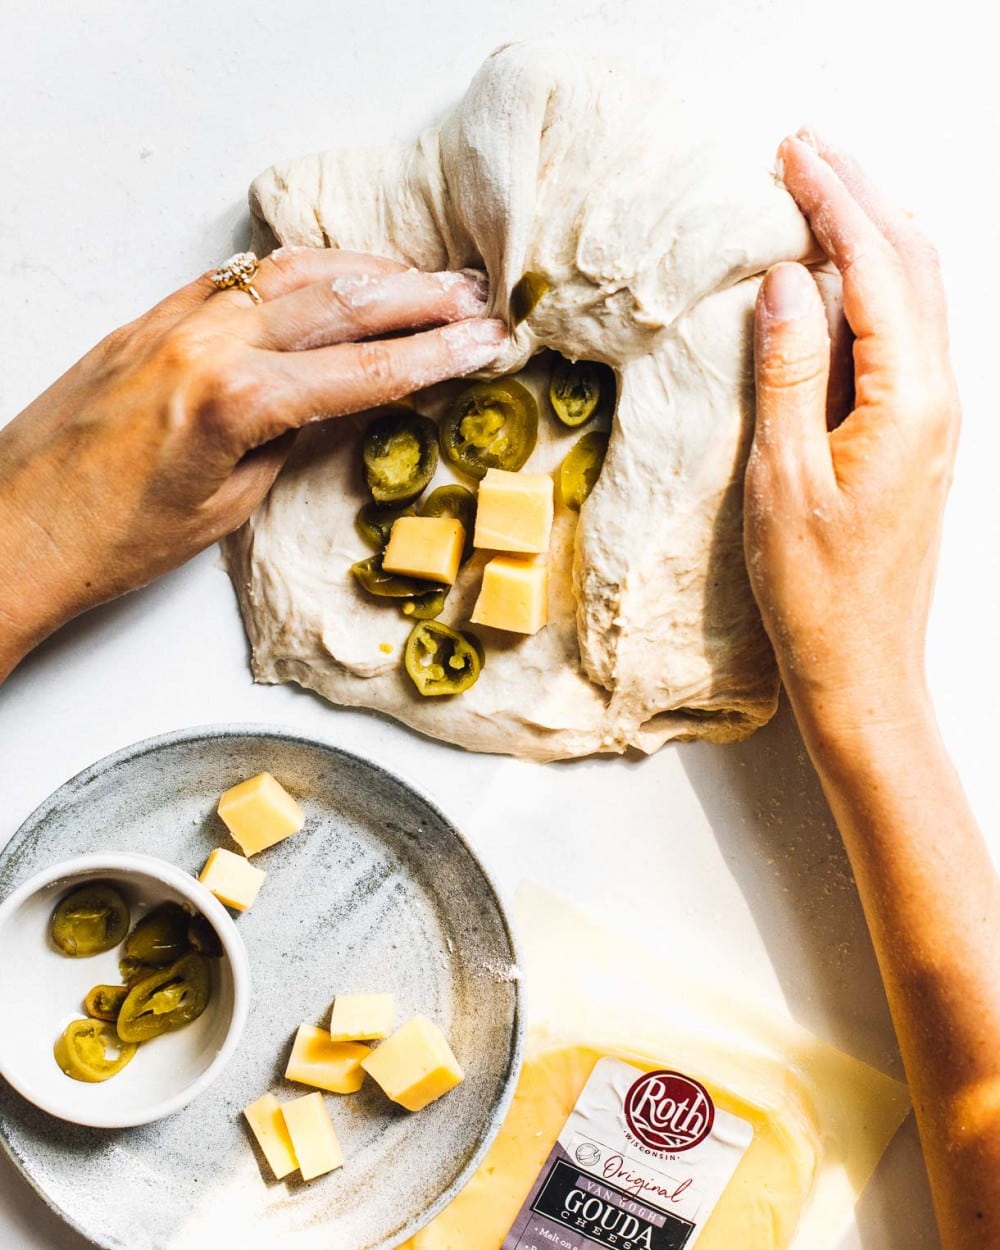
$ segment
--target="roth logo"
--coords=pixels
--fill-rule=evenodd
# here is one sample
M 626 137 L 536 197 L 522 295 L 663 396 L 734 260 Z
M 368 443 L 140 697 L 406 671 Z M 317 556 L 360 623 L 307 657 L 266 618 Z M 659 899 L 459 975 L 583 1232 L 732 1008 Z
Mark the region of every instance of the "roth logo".
M 625 1098 L 624 1111 L 628 1126 L 639 1143 L 653 1150 L 676 1152 L 692 1149 L 710 1134 L 714 1122 L 715 1110 L 710 1096 L 701 1084 L 679 1073 L 668 1071 L 655 1071 L 643 1075 L 632 1084 Z

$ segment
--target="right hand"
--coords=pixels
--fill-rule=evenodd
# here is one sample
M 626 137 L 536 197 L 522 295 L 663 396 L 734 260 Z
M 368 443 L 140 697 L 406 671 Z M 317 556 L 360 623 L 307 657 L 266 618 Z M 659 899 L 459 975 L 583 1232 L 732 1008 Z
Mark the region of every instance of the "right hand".
M 785 183 L 842 279 L 845 315 L 854 336 L 855 408 L 831 433 L 825 418 L 831 355 L 825 314 L 814 280 L 802 265 L 780 264 L 769 272 L 761 286 L 756 313 L 757 420 L 745 485 L 745 548 L 751 583 L 800 724 L 829 733 L 908 720 L 925 706 L 924 641 L 938 554 L 943 509 L 951 475 L 961 414 L 949 360 L 945 303 L 936 253 L 905 213 L 885 201 L 850 158 L 810 138 L 788 138 L 780 148 Z

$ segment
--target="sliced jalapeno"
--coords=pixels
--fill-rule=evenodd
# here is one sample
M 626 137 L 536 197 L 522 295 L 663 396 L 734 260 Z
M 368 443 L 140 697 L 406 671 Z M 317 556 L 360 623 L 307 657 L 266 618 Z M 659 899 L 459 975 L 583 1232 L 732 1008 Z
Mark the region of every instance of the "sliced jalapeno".
M 546 278 L 534 271 L 526 271 L 512 289 L 510 299 L 511 320 L 515 326 L 524 321 L 534 310 L 551 288 L 551 284 Z
M 155 971 L 132 986 L 121 1008 L 117 1023 L 118 1034 L 124 1042 L 139 1043 L 180 1028 L 198 1018 L 208 1005 L 211 991 L 210 965 L 204 957 L 195 953 L 189 953 L 166 968 Z
M 220 958 L 223 953 L 222 943 L 215 929 L 207 919 L 200 913 L 196 913 L 190 920 L 188 927 L 188 940 L 190 947 L 195 951 L 210 958 Z
M 72 957 L 86 957 L 107 951 L 120 943 L 127 933 L 130 920 L 129 908 L 121 894 L 113 886 L 99 882 L 94 882 L 76 889 L 61 900 L 54 910 L 50 924 L 50 933 L 53 943 L 65 954 Z
M 478 680 L 484 661 L 484 655 L 481 645 L 475 636 L 454 630 L 436 621 L 425 621 L 415 627 L 409 636 L 404 653 L 404 667 L 420 694 L 427 697 L 454 695 L 468 690 Z
M 560 358 L 554 367 L 549 386 L 549 398 L 555 415 L 563 425 L 573 428 L 584 424 L 596 415 L 610 415 L 614 409 L 616 386 L 614 372 L 606 364 L 590 361 L 573 362 Z
M 413 515 L 413 507 L 400 508 L 382 507 L 373 503 L 367 503 L 358 512 L 355 522 L 356 530 L 363 540 L 378 550 L 383 550 L 389 540 L 393 523 L 400 517 Z
M 122 1070 L 132 1060 L 138 1045 L 121 1040 L 113 1024 L 102 1020 L 79 1019 L 70 1023 L 53 1047 L 55 1060 L 66 1075 L 81 1082 L 97 1083 L 108 1079 Z
M 167 902 L 156 907 L 139 920 L 126 940 L 123 952 L 124 959 L 134 966 L 140 965 L 160 967 L 173 963 L 189 950 L 188 930 L 193 915 L 178 903 Z
M 461 392 L 440 424 L 438 431 L 443 455 L 457 469 L 479 479 L 483 478 L 489 468 L 517 471 L 526 463 L 537 442 L 538 410 L 533 394 L 510 377 L 475 383 Z
M 370 424 L 364 436 L 362 451 L 367 485 L 375 503 L 405 505 L 417 498 L 433 477 L 438 462 L 437 432 L 433 421 L 407 408 L 393 408 Z
M 609 433 L 602 431 L 591 431 L 580 438 L 563 460 L 559 473 L 560 494 L 564 505 L 574 511 L 579 511 L 593 489 L 600 475 L 609 441 Z
M 436 618 L 444 608 L 447 598 L 448 588 L 440 588 L 410 599 L 405 599 L 400 602 L 400 609 L 403 615 L 418 620 L 428 620 Z
M 94 986 L 88 993 L 84 1003 L 84 1009 L 89 1017 L 99 1020 L 111 1022 L 116 1021 L 122 1004 L 127 996 L 128 992 L 128 987 L 124 985 L 102 985 Z
M 468 489 L 459 485 L 447 485 L 435 489 L 420 506 L 420 515 L 432 517 L 449 517 L 459 520 L 463 526 L 465 537 L 462 559 L 464 563 L 474 551 L 473 542 L 477 504 L 476 496 Z
M 429 593 L 449 589 L 429 581 L 384 571 L 382 567 L 382 554 L 376 554 L 352 565 L 350 571 L 362 588 L 369 594 L 378 598 L 399 599 L 417 599 Z

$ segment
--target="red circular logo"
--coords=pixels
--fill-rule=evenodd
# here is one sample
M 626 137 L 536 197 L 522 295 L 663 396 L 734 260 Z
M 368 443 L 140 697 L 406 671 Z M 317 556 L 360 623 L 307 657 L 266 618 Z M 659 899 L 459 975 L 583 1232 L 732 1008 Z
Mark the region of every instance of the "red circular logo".
M 655 1071 L 643 1075 L 632 1084 L 625 1098 L 624 1109 L 627 1124 L 638 1141 L 651 1149 L 673 1152 L 689 1150 L 704 1140 L 710 1133 L 714 1123 L 715 1109 L 711 1097 L 701 1084 L 684 1075 L 669 1071 Z

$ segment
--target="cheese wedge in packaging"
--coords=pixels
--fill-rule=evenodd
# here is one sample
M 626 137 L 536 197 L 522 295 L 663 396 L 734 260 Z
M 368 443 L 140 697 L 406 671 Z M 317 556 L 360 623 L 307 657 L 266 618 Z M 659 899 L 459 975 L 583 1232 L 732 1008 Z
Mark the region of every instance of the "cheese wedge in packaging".
M 732 991 L 698 981 L 685 969 L 628 942 L 629 958 L 623 972 L 620 938 L 540 888 L 527 886 L 517 900 L 529 1027 L 524 1066 L 502 1130 L 472 1180 L 443 1212 L 405 1245 L 410 1250 L 817 1250 L 834 1250 L 849 1222 L 855 1201 L 910 1106 L 906 1086 L 831 1047 L 789 1020 L 771 1015 Z

